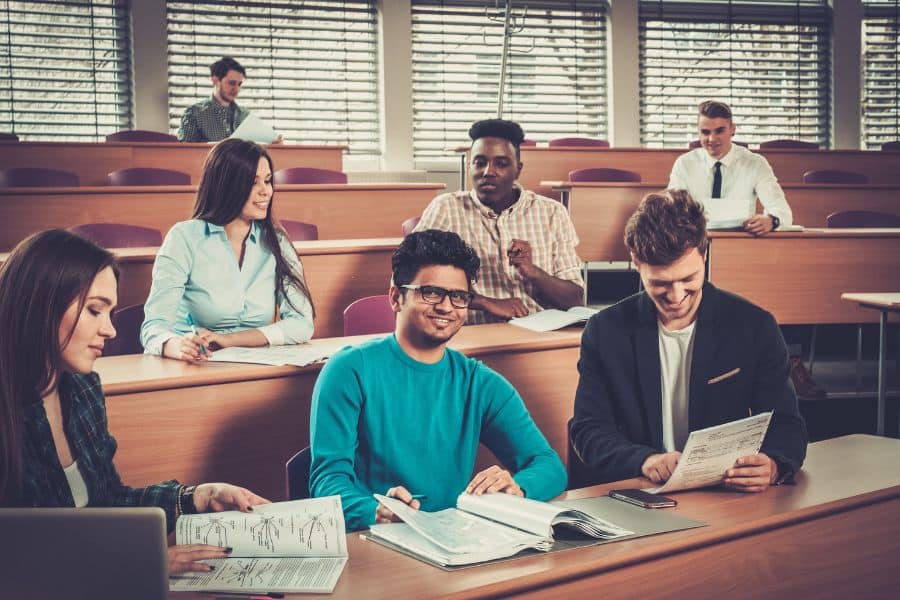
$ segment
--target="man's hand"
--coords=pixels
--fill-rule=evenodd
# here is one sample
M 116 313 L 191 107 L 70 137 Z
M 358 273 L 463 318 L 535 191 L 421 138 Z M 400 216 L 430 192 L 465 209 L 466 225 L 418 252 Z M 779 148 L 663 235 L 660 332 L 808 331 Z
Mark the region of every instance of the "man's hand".
M 520 299 L 516 298 L 500 299 L 480 296 L 477 305 L 474 301 L 471 308 L 477 308 L 483 310 L 492 315 L 507 320 L 516 317 L 522 317 L 529 314 L 528 310 Z
M 727 488 L 742 492 L 763 492 L 778 479 L 778 467 L 776 462 L 764 453 L 757 454 L 738 458 L 734 466 L 726 472 L 724 483 Z
M 532 257 L 532 249 L 530 244 L 527 240 L 513 239 L 507 251 L 510 266 L 514 266 L 524 279 L 531 279 L 535 277 L 539 274 L 537 267 L 533 264 Z
M 761 214 L 756 214 L 744 222 L 744 230 L 756 236 L 761 236 L 773 231 L 774 227 L 773 219 L 769 215 Z
M 397 486 L 389 489 L 385 495 L 389 497 L 395 498 L 403 502 L 415 510 L 420 509 L 420 504 L 419 500 L 413 498 L 412 494 L 403 486 Z M 382 504 L 378 504 L 375 511 L 376 523 L 382 523 L 399 522 L 401 521 L 395 514 Z
M 643 475 L 655 483 L 663 483 L 669 479 L 676 466 L 681 455 L 680 452 L 675 451 L 659 454 L 653 454 L 647 457 L 642 465 L 641 470 Z
M 500 492 L 522 497 L 525 493 L 515 481 L 509 471 L 503 469 L 497 465 L 493 465 L 475 475 L 471 482 L 468 485 L 465 491 L 470 494 L 479 495 L 486 493 Z

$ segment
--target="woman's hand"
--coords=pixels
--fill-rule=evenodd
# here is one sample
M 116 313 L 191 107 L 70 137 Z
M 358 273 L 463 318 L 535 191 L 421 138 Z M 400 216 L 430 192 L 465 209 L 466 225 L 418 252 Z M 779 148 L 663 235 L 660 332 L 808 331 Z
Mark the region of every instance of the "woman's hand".
M 178 545 L 168 547 L 167 551 L 168 557 L 168 572 L 170 576 L 188 572 L 208 572 L 213 570 L 212 566 L 199 562 L 203 560 L 227 558 L 231 552 L 231 547 L 222 548 L 217 546 L 198 544 Z
M 194 363 L 207 360 L 212 351 L 207 341 L 199 335 L 189 333 L 181 337 L 172 338 L 165 342 L 163 349 L 163 356 Z
M 195 508 L 198 513 L 211 512 L 219 512 L 227 510 L 239 510 L 245 512 L 252 511 L 253 506 L 271 503 L 270 501 L 244 488 L 225 483 L 205 483 L 196 486 L 193 496 Z

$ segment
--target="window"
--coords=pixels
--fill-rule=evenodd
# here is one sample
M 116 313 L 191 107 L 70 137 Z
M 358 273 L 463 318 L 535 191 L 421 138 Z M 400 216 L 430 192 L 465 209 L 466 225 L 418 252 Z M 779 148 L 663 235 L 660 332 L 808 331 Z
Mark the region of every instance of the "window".
M 0 8 L 0 131 L 15 133 L 23 140 L 98 141 L 110 133 L 132 127 L 131 52 L 129 42 L 129 12 L 125 0 L 105 0 L 81 1 L 45 0 L 26 2 L 2 2 Z
M 641 141 L 647 147 L 684 147 L 696 137 L 697 106 L 704 100 L 715 99 L 730 103 L 737 127 L 736 139 L 751 143 L 787 138 L 813 142 L 825 148 L 830 145 L 830 11 L 825 0 L 771 0 L 726 2 L 711 0 L 644 1 L 639 4 L 640 17 Z
M 883 143 L 900 140 L 900 0 L 864 0 L 864 15 L 862 36 L 863 54 L 863 71 L 862 133 L 863 149 L 879 149 Z
M 247 78 L 237 102 L 268 122 L 289 141 L 307 144 L 347 144 L 351 154 L 380 155 L 377 32 L 377 14 L 374 0 L 311 0 L 300 3 L 283 0 L 256 0 L 252 1 L 167 2 L 170 130 L 177 131 L 185 108 L 211 95 L 209 65 L 223 56 L 232 56 L 247 69 Z
M 540 141 L 571 135 L 602 137 L 607 136 L 606 39 L 607 2 L 583 0 L 517 0 L 512 3 L 515 32 L 510 41 L 502 117 L 520 122 L 528 139 Z M 412 0 L 413 149 L 416 159 L 447 156 L 446 149 L 467 142 L 467 131 L 474 121 L 497 116 L 498 94 L 504 29 L 501 10 L 491 1 L 441 0 Z

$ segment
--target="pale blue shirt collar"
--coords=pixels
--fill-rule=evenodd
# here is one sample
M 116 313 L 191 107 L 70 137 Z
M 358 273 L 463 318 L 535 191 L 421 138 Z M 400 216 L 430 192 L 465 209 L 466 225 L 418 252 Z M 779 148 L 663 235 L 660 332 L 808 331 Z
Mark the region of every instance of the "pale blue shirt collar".
M 248 240 L 256 244 L 261 234 L 261 226 L 258 221 L 254 220 L 251 224 L 250 234 L 249 232 Z M 206 229 L 207 235 L 211 235 L 220 233 L 225 234 L 225 230 L 224 226 L 204 221 L 206 224 Z

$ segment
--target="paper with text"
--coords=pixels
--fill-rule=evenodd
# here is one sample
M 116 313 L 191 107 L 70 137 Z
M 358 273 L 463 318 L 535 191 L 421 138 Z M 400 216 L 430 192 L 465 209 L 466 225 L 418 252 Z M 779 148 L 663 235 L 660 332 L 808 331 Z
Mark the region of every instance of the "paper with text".
M 704 487 L 716 484 L 723 480 L 725 472 L 734 465 L 738 458 L 759 452 L 772 416 L 772 412 L 767 412 L 717 426 L 691 432 L 675 470 L 663 486 L 645 490 L 652 493 L 663 493 Z
M 527 316 L 510 319 L 510 324 L 537 332 L 546 332 L 556 330 L 580 322 L 586 321 L 599 310 L 583 306 L 575 306 L 565 311 L 557 309 L 550 309 L 537 312 Z
M 278 135 L 270 125 L 251 112 L 234 131 L 229 138 L 235 138 L 242 139 L 264 144 L 269 144 L 273 142 L 277 139 Z

